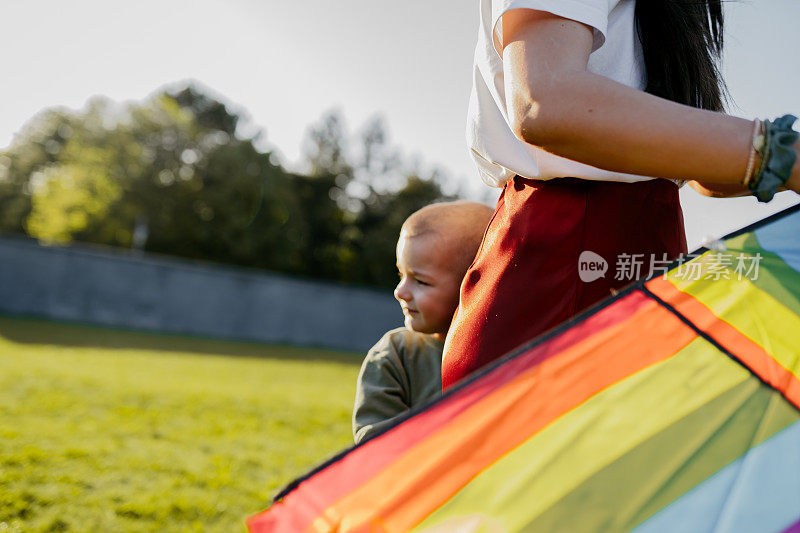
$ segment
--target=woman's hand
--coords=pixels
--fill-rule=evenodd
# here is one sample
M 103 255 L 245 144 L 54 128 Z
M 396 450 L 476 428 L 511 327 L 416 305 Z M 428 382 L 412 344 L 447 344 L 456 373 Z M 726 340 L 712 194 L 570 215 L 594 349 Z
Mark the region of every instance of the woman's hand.
M 689 181 L 688 185 L 701 195 L 716 198 L 745 197 L 752 194 L 749 188 L 740 183 L 738 184 L 709 184 L 711 183 L 702 184 L 697 181 Z

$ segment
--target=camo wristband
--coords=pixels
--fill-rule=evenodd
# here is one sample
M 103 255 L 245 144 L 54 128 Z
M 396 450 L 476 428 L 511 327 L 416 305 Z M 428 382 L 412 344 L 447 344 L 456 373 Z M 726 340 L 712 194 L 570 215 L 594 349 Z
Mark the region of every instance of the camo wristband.
M 781 186 L 785 184 L 791 176 L 791 172 L 797 158 L 797 153 L 793 146 L 800 134 L 792 129 L 793 123 L 798 119 L 794 115 L 787 114 L 771 122 L 767 120 L 763 122 L 765 139 L 765 146 L 762 160 L 760 166 L 748 185 L 754 196 L 761 202 L 769 202 Z

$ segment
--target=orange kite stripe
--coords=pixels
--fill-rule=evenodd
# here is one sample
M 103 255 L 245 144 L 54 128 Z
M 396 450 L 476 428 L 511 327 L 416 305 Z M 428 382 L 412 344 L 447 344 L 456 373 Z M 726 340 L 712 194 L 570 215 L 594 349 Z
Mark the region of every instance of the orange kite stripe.
M 646 287 L 661 299 L 668 303 L 737 358 L 763 380 L 781 392 L 792 403 L 800 409 L 800 380 L 778 362 L 762 347 L 737 329 L 719 317 L 704 304 L 691 295 L 678 289 L 675 285 L 659 276 L 646 283 Z
M 369 481 L 330 506 L 314 522 L 308 530 L 316 532 L 373 531 L 377 528 L 400 531 L 412 528 L 451 497 L 475 476 L 544 427 L 602 390 L 651 365 L 669 358 L 697 337 L 694 331 L 654 300 L 645 304 L 627 320 L 600 331 L 524 372 L 457 416 L 438 431 L 412 447 L 396 461 Z M 523 401 L 535 393 L 537 402 Z M 630 297 L 643 298 L 642 293 L 636 291 Z

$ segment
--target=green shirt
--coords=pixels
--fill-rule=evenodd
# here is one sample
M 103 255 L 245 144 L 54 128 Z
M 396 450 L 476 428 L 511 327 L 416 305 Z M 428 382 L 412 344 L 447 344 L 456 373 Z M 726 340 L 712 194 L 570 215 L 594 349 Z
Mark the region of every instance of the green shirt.
M 418 333 L 402 328 L 388 331 L 370 350 L 365 358 L 358 378 L 353 418 L 354 442 L 359 443 L 368 436 L 391 424 L 396 418 L 410 409 L 421 405 L 441 394 L 441 367 L 443 343 L 430 335 Z

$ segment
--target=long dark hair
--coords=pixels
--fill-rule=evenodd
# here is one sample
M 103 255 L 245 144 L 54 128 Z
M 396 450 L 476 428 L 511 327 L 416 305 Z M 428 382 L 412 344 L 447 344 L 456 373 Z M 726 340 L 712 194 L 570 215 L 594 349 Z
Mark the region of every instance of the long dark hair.
M 723 45 L 723 16 L 721 0 L 637 0 L 635 8 L 636 27 L 643 50 L 647 79 L 646 92 L 677 102 L 695 107 L 722 112 L 726 96 L 726 89 L 719 70 L 719 61 Z

